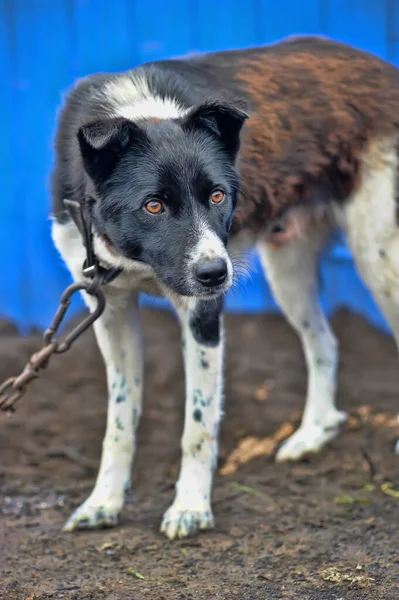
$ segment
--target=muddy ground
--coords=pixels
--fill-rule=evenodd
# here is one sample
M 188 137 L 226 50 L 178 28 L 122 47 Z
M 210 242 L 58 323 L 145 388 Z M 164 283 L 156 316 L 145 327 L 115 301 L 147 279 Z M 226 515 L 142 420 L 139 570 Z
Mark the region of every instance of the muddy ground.
M 67 534 L 60 529 L 70 512 L 88 496 L 96 475 L 106 414 L 105 382 L 101 360 L 90 333 L 69 354 L 54 359 L 43 381 L 35 382 L 13 417 L 0 416 L 0 597 L 5 600 L 194 599 L 296 599 L 309 600 L 368 599 L 397 600 L 399 596 L 399 497 L 399 458 L 393 455 L 398 407 L 399 373 L 393 341 L 355 317 L 342 312 L 332 321 L 341 343 L 339 406 L 352 411 L 352 417 L 339 438 L 320 454 L 298 464 L 277 465 L 271 456 L 256 458 L 228 476 L 216 475 L 214 497 L 216 530 L 185 541 L 170 542 L 158 533 L 161 516 L 172 499 L 179 458 L 179 442 L 183 413 L 183 382 L 178 328 L 171 314 L 144 311 L 146 383 L 144 413 L 139 432 L 139 453 L 135 468 L 134 485 L 120 526 L 113 530 Z M 244 436 L 271 436 L 286 421 L 295 422 L 304 400 L 305 370 L 297 338 L 279 316 L 227 317 L 227 374 L 226 413 L 221 432 L 219 467 L 223 467 L 229 455 Z M 41 341 L 39 335 L 21 339 L 7 324 L 0 328 L 0 379 L 18 370 Z

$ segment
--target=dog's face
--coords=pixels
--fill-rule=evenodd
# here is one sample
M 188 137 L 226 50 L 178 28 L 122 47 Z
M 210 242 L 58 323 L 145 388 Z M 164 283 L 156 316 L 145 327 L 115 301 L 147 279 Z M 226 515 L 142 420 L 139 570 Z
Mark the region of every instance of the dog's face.
M 94 186 L 95 196 L 92 213 L 95 230 L 123 257 L 149 265 L 163 285 L 179 295 L 209 298 L 225 293 L 232 283 L 232 265 L 226 250 L 227 237 L 236 201 L 238 178 L 234 165 L 239 146 L 239 136 L 242 125 L 247 115 L 238 108 L 219 104 L 207 104 L 194 109 L 181 119 L 165 121 L 150 120 L 134 123 L 121 117 L 87 124 L 79 130 L 78 138 L 84 167 Z

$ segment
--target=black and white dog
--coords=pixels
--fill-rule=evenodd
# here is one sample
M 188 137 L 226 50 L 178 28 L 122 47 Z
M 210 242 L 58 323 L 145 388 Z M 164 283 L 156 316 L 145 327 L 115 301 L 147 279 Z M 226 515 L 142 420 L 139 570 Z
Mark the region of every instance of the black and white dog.
M 216 461 L 218 428 L 221 415 L 223 346 L 221 317 L 223 297 L 235 279 L 231 254 L 256 246 L 277 301 L 302 340 L 309 373 L 307 400 L 300 429 L 279 448 L 278 460 L 297 459 L 305 453 L 317 450 L 336 435 L 346 415 L 335 408 L 337 343 L 320 308 L 317 293 L 317 260 L 320 249 L 335 227 L 343 228 L 360 272 L 392 326 L 394 334 L 399 337 L 399 204 L 398 200 L 399 70 L 366 53 L 320 38 L 293 38 L 269 47 L 212 54 L 149 64 L 122 74 L 95 75 L 79 81 L 68 96 L 60 117 L 53 182 L 53 239 L 75 280 L 81 280 L 85 249 L 78 229 L 69 215 L 63 200 L 89 201 L 96 257 L 104 267 L 120 267 L 123 272 L 105 288 L 107 303 L 105 312 L 94 328 L 107 370 L 109 401 L 107 426 L 100 469 L 93 492 L 68 520 L 65 530 L 110 526 L 117 523 L 129 483 L 142 396 L 142 370 L 137 295 L 139 291 L 166 296 L 173 303 L 181 321 L 186 374 L 186 406 L 181 469 L 172 506 L 165 513 L 161 529 L 170 538 L 183 537 L 214 526 L 211 505 L 212 472 Z

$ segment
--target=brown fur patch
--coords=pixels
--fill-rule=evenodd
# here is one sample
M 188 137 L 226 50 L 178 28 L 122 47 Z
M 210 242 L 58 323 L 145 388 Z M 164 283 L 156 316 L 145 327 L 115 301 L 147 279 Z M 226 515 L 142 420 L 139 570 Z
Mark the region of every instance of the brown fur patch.
M 341 201 L 348 197 L 357 184 L 361 153 L 370 141 L 379 137 L 393 135 L 399 130 L 399 71 L 394 67 L 368 54 L 337 43 L 319 38 L 298 38 L 267 47 L 236 54 L 234 81 L 251 103 L 252 113 L 244 128 L 239 163 L 242 180 L 242 189 L 233 226 L 233 232 L 245 226 L 258 231 L 272 218 L 290 206 L 306 203 L 316 191 L 326 201 L 333 199 Z

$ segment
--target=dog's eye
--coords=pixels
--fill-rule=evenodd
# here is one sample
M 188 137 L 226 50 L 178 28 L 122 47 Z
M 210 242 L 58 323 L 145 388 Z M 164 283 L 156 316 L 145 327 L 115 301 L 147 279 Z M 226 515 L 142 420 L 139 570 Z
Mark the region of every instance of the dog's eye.
M 215 189 L 211 194 L 210 198 L 212 203 L 215 204 L 219 204 L 224 201 L 225 196 L 224 192 L 222 190 L 218 189 Z
M 162 213 L 164 210 L 163 203 L 158 200 L 154 199 L 149 201 L 145 204 L 145 209 L 150 213 L 156 215 Z

